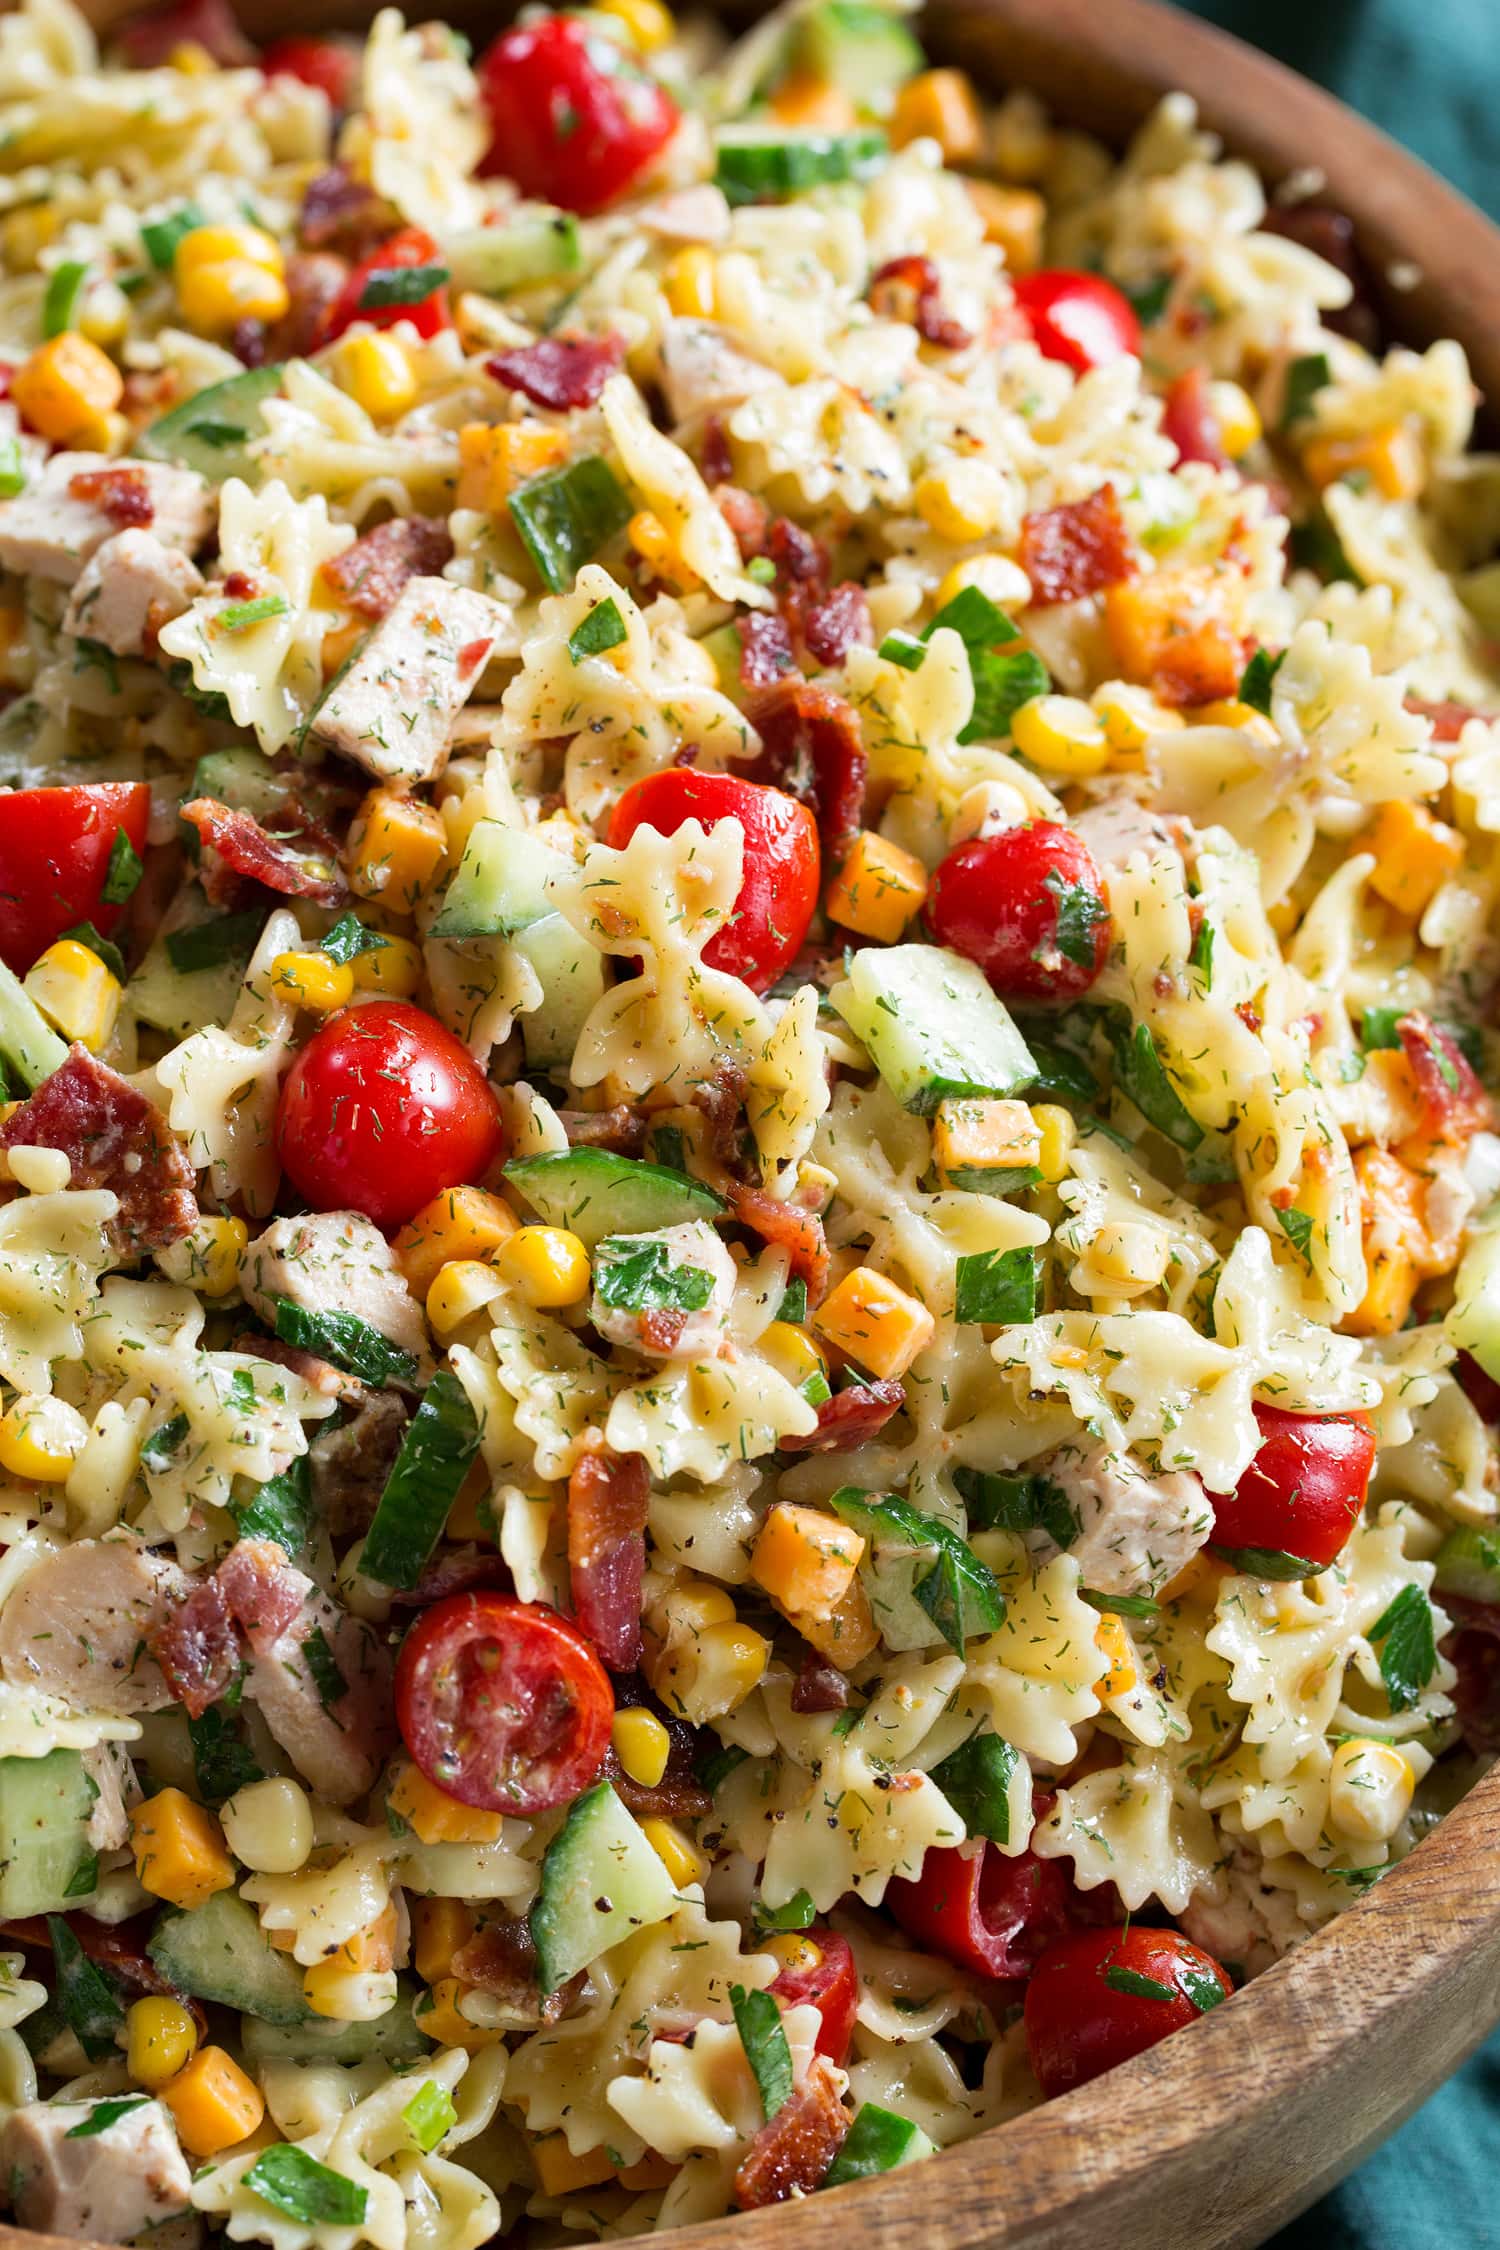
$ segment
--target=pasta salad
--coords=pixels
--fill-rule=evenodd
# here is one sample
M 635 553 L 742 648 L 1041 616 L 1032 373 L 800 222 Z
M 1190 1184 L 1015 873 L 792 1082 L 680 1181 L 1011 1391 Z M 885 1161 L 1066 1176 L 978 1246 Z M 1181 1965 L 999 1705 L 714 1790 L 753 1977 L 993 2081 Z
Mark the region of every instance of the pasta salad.
M 1386 349 L 1350 226 L 1311 196 L 1276 203 L 1169 98 L 1118 161 L 1015 91 L 989 107 L 880 0 L 793 0 L 735 45 L 644 0 L 525 14 L 484 48 L 384 8 L 363 40 L 296 35 L 256 52 L 220 0 L 181 0 L 100 43 L 69 0 L 30 0 L 0 20 L 0 1954 L 0 2193 L 22 2226 L 189 2250 L 212 2228 L 280 2250 L 471 2250 L 505 2232 L 610 2238 L 786 2200 L 929 2156 L 1192 2025 L 1407 1855 L 1500 1743 L 1500 1250 L 1492 1014 L 1500 872 L 1500 477 L 1469 445 L 1475 397 L 1459 345 Z

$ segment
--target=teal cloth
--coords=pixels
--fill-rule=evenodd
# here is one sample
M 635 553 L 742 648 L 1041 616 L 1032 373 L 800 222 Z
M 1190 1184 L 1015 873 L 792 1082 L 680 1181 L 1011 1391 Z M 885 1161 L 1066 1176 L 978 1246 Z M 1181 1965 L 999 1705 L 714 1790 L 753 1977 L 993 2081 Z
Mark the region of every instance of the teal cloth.
M 1493 119 L 1500 86 L 1500 0 L 1194 0 L 1193 11 L 1270 53 L 1361 110 L 1500 220 L 1500 138 Z M 1499 2033 L 1350 2178 L 1274 2239 L 1268 2250 L 1500 2250 L 1500 2038 Z

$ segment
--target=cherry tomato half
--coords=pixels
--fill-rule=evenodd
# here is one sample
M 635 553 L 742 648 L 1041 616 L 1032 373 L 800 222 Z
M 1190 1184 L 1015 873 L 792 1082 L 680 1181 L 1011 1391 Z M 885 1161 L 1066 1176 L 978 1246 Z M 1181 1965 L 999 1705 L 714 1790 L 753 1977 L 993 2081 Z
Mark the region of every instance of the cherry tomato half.
M 937 868 L 926 908 L 927 922 L 938 942 L 976 962 L 1002 997 L 1064 1004 L 1077 1000 L 1103 971 L 1111 945 L 1111 923 L 1099 871 L 1086 845 L 1070 830 L 1054 822 L 1030 822 L 959 845 Z
M 347 111 L 351 106 L 360 75 L 360 51 L 353 42 L 310 35 L 291 34 L 274 41 L 261 52 L 260 67 L 267 76 L 286 75 L 323 91 L 336 111 Z
M 395 1695 L 398 1729 L 415 1762 L 433 1784 L 463 1803 L 505 1813 L 530 1814 L 570 1802 L 599 1775 L 609 1743 L 615 1703 L 607 1674 L 581 1633 L 552 1610 L 497 1593 L 472 1592 L 449 1597 L 425 1612 L 407 1633 L 396 1664 Z
M 1172 382 L 1165 396 L 1162 421 L 1163 432 L 1177 447 L 1181 461 L 1203 463 L 1220 469 L 1231 466 L 1230 457 L 1225 450 L 1219 417 L 1214 405 L 1209 370 L 1201 365 L 1187 370 Z
M 1292 1413 L 1256 1402 L 1253 1408 L 1263 1441 L 1232 1495 L 1211 1495 L 1215 1514 L 1213 1544 L 1242 1556 L 1245 1568 L 1255 1573 L 1258 1559 L 1298 1559 L 1318 1570 L 1333 1562 L 1346 1543 L 1364 1501 L 1376 1452 L 1376 1441 L 1366 1416 L 1356 1413 L 1317 1415 Z M 1273 1567 L 1261 1575 L 1297 1576 L 1311 1573 Z
M 667 836 L 694 818 L 707 830 L 726 817 L 739 820 L 745 832 L 743 878 L 730 921 L 704 947 L 702 958 L 709 967 L 738 977 L 758 993 L 769 988 L 797 956 L 818 901 L 822 863 L 816 822 L 807 808 L 779 789 L 728 775 L 683 767 L 663 770 L 631 785 L 614 807 L 607 841 L 617 850 L 643 825 Z
M 1091 1931 L 1064 1938 L 1044 1952 L 1025 1991 L 1024 2021 L 1032 2068 L 1048 2098 L 1082 2085 L 1189 2024 L 1233 1992 L 1231 1982 L 1219 1963 L 1176 1931 L 1136 1926 Z
M 484 175 L 510 177 L 523 192 L 585 215 L 597 212 L 624 193 L 678 127 L 679 110 L 663 89 L 609 36 L 589 31 L 579 19 L 558 13 L 510 29 L 491 45 L 477 67 L 480 96 L 489 118 L 493 140 L 480 168 Z
M 428 267 L 444 271 L 442 254 L 432 237 L 419 228 L 407 227 L 388 238 L 354 267 L 329 311 L 321 338 L 322 345 L 332 341 L 357 320 L 381 329 L 406 321 L 425 339 L 452 325 L 447 290 L 440 281 L 413 302 L 406 299 L 401 275 Z M 366 304 L 367 291 L 376 301 Z
M 102 935 L 108 935 L 118 918 L 121 902 L 104 899 L 111 857 L 122 832 L 137 858 L 145 849 L 151 794 L 145 783 L 109 783 L 0 793 L 0 956 L 15 973 L 22 975 L 56 938 L 79 923 L 92 922 Z M 128 896 L 128 874 L 122 871 L 113 887 Z
M 285 1171 L 312 1209 L 358 1209 L 387 1231 L 398 1226 L 444 1189 L 479 1179 L 502 1154 L 505 1134 L 496 1098 L 467 1049 L 427 1012 L 403 1002 L 376 1001 L 339 1012 L 316 1032 L 295 1060 L 282 1087 L 277 1122 L 278 1153 Z
M 801 1942 L 818 1957 L 785 1967 L 770 1988 L 774 1997 L 788 2008 L 809 2003 L 817 2007 L 822 2017 L 815 2048 L 839 2067 L 845 2062 L 852 2038 L 858 1999 L 858 1979 L 852 1948 L 846 1939 L 822 1925 L 815 1924 L 802 1935 Z
M 1009 1979 L 1027 1976 L 1039 1954 L 1064 1932 L 1076 1928 L 1087 1912 L 1063 1863 L 1040 1859 L 1028 1850 L 1009 1857 L 988 1840 L 975 1847 L 929 1848 L 918 1880 L 895 1879 L 887 1886 L 886 1903 L 897 1922 L 922 1948 L 941 1954 L 974 1974 Z
M 1127 355 L 1139 355 L 1141 338 L 1139 321 L 1129 301 L 1116 286 L 1098 274 L 1063 269 L 1035 271 L 1012 282 L 1015 301 L 1029 321 L 1034 340 L 1044 357 L 1063 362 L 1080 375 Z

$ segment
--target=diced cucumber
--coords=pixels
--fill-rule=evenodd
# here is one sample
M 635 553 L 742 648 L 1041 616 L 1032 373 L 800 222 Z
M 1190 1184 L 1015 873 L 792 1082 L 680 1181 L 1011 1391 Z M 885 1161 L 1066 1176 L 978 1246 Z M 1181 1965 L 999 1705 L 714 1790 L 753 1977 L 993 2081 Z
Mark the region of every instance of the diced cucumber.
M 61 1065 L 67 1055 L 67 1044 L 51 1029 L 12 971 L 0 960 L 0 1079 L 7 1089 L 13 1079 L 23 1091 L 37 1087 Z
M 828 184 L 867 179 L 880 169 L 889 154 L 886 134 L 872 127 L 836 133 L 817 129 L 777 129 L 760 120 L 720 127 L 716 137 L 716 181 L 731 204 L 779 200 Z
M 824 2177 L 822 2186 L 833 2187 L 881 2173 L 937 2154 L 937 2146 L 921 2128 L 909 2120 L 871 2103 L 862 2104 L 840 2149 Z
M 255 1912 L 230 1889 L 217 1893 L 202 1906 L 162 1916 L 146 1950 L 157 1967 L 178 1989 L 281 2026 L 302 2025 L 311 2013 L 304 1994 L 302 1973 L 290 1956 L 276 1951 L 264 1938 Z
M 224 804 L 263 819 L 284 810 L 288 789 L 285 777 L 278 775 L 264 756 L 256 749 L 237 747 L 209 753 L 197 761 L 188 794 L 190 798 L 211 797 Z
M 869 1052 L 884 1082 L 907 1109 L 929 1115 L 946 1098 L 1010 1096 L 1034 1082 L 1037 1067 L 1011 1016 L 976 965 L 956 953 L 926 944 L 864 949 L 850 958 L 848 979 L 832 988 L 831 1002 Z
M 704 635 L 698 646 L 713 660 L 720 691 L 733 700 L 737 699 L 742 689 L 742 672 L 743 644 L 738 626 L 728 622 Z
M 632 513 L 630 498 L 609 464 L 598 455 L 587 455 L 534 477 L 514 491 L 507 502 L 511 519 L 547 590 L 558 594 L 570 589 L 579 569 L 625 526 Z
M 223 921 L 202 897 L 196 886 L 174 902 L 127 988 L 128 1002 L 137 1019 L 180 1039 L 206 1024 L 225 1022 L 243 986 L 245 967 L 256 940 L 252 933 L 248 943 L 198 967 L 179 967 L 172 957 L 172 940 Z
M 443 1368 L 433 1377 L 404 1435 L 367 1535 L 360 1566 L 364 1575 L 384 1585 L 408 1589 L 417 1585 L 479 1447 L 479 1429 L 473 1407 L 454 1374 Z
M 382 2015 L 366 2022 L 343 2022 L 313 2016 L 299 2024 L 272 2024 L 261 2018 L 246 2015 L 242 2021 L 242 2043 L 247 2061 L 253 2066 L 272 2061 L 356 2063 L 375 2058 L 397 2067 L 415 2060 L 431 2051 L 413 2016 L 413 1993 L 403 1989 L 395 2003 Z
M 1440 1596 L 1449 1595 L 1488 1605 L 1500 1605 L 1500 1536 L 1476 1526 L 1462 1526 L 1449 1533 L 1436 1557 L 1433 1591 Z
M 498 296 L 538 283 L 558 279 L 580 270 L 583 258 L 577 220 L 571 213 L 546 207 L 517 210 L 504 225 L 469 229 L 449 238 L 443 247 L 452 282 L 457 289 Z
M 869 0 L 822 0 L 798 19 L 791 44 L 796 69 L 814 81 L 836 85 L 859 108 L 866 107 L 924 67 L 922 50 L 901 18 Z
M 40 1758 L 6 1757 L 0 1763 L 0 1919 L 11 1920 L 56 1911 L 83 1895 L 78 1886 L 94 1856 L 87 1842 L 86 1827 L 98 1792 L 85 1770 L 81 1752 L 61 1747 Z
M 535 1070 L 564 1069 L 570 1065 L 585 1022 L 606 989 L 602 955 L 561 913 L 550 913 L 514 932 L 511 942 L 531 962 L 546 994 L 542 1007 L 520 1018 L 527 1065 Z
M 506 1176 L 546 1222 L 576 1232 L 590 1249 L 608 1235 L 654 1232 L 701 1218 L 711 1220 L 724 1209 L 721 1200 L 712 1190 L 683 1173 L 599 1149 L 583 1147 L 517 1160 L 506 1166 Z
M 832 1495 L 828 1506 L 869 1541 L 869 1554 L 860 1565 L 883 1633 L 893 1647 L 926 1646 L 939 1637 L 961 1655 L 969 1638 L 999 1629 L 1007 1610 L 1003 1593 L 993 1574 L 958 1532 L 940 1518 L 917 1509 L 896 1495 L 875 1495 L 856 1487 L 843 1487 Z M 926 1618 L 925 1634 L 907 1605 L 908 1598 Z M 902 1637 L 892 1640 L 886 1618 Z
M 1445 1316 L 1444 1327 L 1448 1338 L 1460 1349 L 1468 1352 L 1492 1380 L 1500 1381 L 1500 1225 L 1475 1234 L 1459 1266 L 1454 1287 L 1454 1303 Z
M 249 370 L 201 390 L 149 426 L 137 439 L 135 451 L 149 459 L 179 463 L 215 482 L 252 475 L 253 463 L 247 447 L 266 433 L 260 406 L 279 390 L 285 367 L 276 364 Z
M 546 879 L 565 865 L 560 856 L 528 832 L 493 820 L 480 820 L 469 835 L 459 867 L 451 878 L 431 934 L 442 937 L 508 936 L 551 913 Z
M 544 1993 L 554 1992 L 602 1953 L 640 1929 L 669 1918 L 677 1902 L 675 1889 L 659 1854 L 606 1780 L 578 1797 L 544 1858 L 539 1894 L 529 1917 Z

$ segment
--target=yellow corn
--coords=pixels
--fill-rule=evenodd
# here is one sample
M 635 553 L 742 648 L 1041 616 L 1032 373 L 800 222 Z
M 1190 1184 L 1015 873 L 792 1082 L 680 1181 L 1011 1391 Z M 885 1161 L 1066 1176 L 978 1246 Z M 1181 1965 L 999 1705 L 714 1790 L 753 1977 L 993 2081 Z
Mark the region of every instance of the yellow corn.
M 785 78 L 772 94 L 769 106 L 779 125 L 791 128 L 808 128 L 834 133 L 847 131 L 855 124 L 857 115 L 853 102 L 845 91 L 835 83 L 810 72 L 794 71 Z
M 458 1900 L 441 1898 L 423 1898 L 412 1901 L 413 1935 L 413 1963 L 419 1976 L 429 1985 L 440 1981 L 448 1972 L 454 1955 L 474 1934 L 476 1926 L 474 1914 Z
M 441 2046 L 458 2046 L 471 2053 L 502 2041 L 505 2035 L 501 2028 L 478 2026 L 462 2015 L 458 2005 L 464 1989 L 457 1978 L 442 1977 L 431 1987 L 429 2007 L 423 2007 L 419 1997 L 414 2013 L 415 2024 L 425 2037 Z
M 456 504 L 463 508 L 492 512 L 503 510 L 512 491 L 522 483 L 565 460 L 569 443 L 564 431 L 536 421 L 524 420 L 496 425 L 477 423 L 463 425 L 458 432 L 460 471 Z
M 1198 1607 L 1211 1608 L 1215 1605 L 1223 1578 L 1233 1574 L 1230 1564 L 1204 1550 L 1199 1550 L 1160 1591 L 1157 1598 L 1162 1606 L 1186 1599 Z
M 630 1707 L 616 1712 L 612 1725 L 612 1744 L 626 1776 L 643 1787 L 656 1787 L 666 1771 L 671 1745 L 669 1731 L 656 1715 L 644 1707 Z
M 74 330 L 48 340 L 28 357 L 14 377 L 10 394 L 24 422 L 33 430 L 56 443 L 98 445 L 106 429 L 107 419 L 123 397 L 123 378 L 119 370 L 99 347 Z
M 1108 1658 L 1108 1669 L 1095 1688 L 1102 1702 L 1130 1692 L 1138 1685 L 1139 1677 L 1133 1645 L 1121 1619 L 1113 1613 L 1102 1613 L 1097 1620 L 1095 1634 L 1096 1647 Z
M 1145 687 L 1122 681 L 1110 681 L 1096 690 L 1090 700 L 1117 766 L 1136 761 L 1153 734 L 1180 730 L 1184 724 L 1182 714 L 1158 702 Z
M 1375 855 L 1376 864 L 1368 878 L 1371 890 L 1404 915 L 1414 919 L 1421 914 L 1439 888 L 1463 864 L 1464 844 L 1457 831 L 1433 817 L 1422 805 L 1405 800 L 1392 800 L 1381 807 L 1363 846 Z
M 1215 699 L 1197 706 L 1193 715 L 1195 725 L 1211 725 L 1229 727 L 1251 733 L 1268 748 L 1276 747 L 1279 739 L 1270 718 L 1235 695 Z
M 967 588 L 974 587 L 1002 608 L 1023 606 L 1028 597 L 1028 583 L 1017 565 L 1006 557 L 995 553 L 969 555 L 951 566 L 940 583 L 935 599 L 935 608 L 940 611 Z
M 18 1397 L 0 1420 L 0 1465 L 10 1474 L 36 1483 L 57 1484 L 65 1481 L 87 1438 L 87 1426 L 76 1409 L 50 1394 Z
M 682 248 L 670 261 L 664 273 L 664 290 L 673 313 L 681 317 L 696 317 L 711 321 L 716 308 L 714 259 L 710 251 L 702 246 Z
M 179 2074 L 194 2054 L 198 2041 L 195 2019 L 179 2001 L 168 1997 L 150 1996 L 135 2001 L 127 2011 L 127 2066 L 134 2082 L 155 2092 Z
M 189 1236 L 157 1253 L 157 1264 L 170 1280 L 193 1287 L 208 1298 L 225 1298 L 237 1287 L 242 1259 L 248 1242 L 248 1229 L 244 1221 L 234 1216 L 203 1215 Z
M 789 1322 L 775 1321 L 763 1331 L 757 1343 L 758 1351 L 786 1381 L 798 1389 L 817 1376 L 827 1381 L 828 1369 L 826 1358 L 806 1328 Z
M 395 1235 L 391 1246 L 413 1293 L 425 1298 L 445 1267 L 456 1261 L 487 1260 L 517 1232 L 517 1221 L 503 1198 L 473 1186 L 463 1185 L 445 1191 L 422 1207 Z
M 1239 460 L 1263 435 L 1262 420 L 1253 400 L 1239 383 L 1225 380 L 1213 382 L 1210 387 L 1210 400 L 1222 447 L 1231 459 Z
M 933 1339 L 936 1321 L 924 1305 L 875 1269 L 859 1265 L 840 1282 L 814 1316 L 814 1324 L 822 1336 L 882 1380 L 898 1379 Z
M 908 923 L 925 902 L 929 878 L 920 860 L 902 847 L 872 831 L 863 831 L 856 839 L 829 889 L 826 909 L 832 920 L 860 934 L 887 943 L 896 943 Z
M 911 495 L 917 512 L 939 536 L 958 545 L 984 538 L 997 530 L 999 486 L 987 490 L 977 486 L 965 463 L 958 463 L 924 474 L 917 482 Z
M 166 1788 L 132 1808 L 129 1815 L 137 1877 L 146 1891 L 184 1909 L 194 1907 L 234 1884 L 233 1863 L 223 1841 L 221 1827 L 213 1814 L 176 1788 Z
M 1332 1758 L 1329 1781 L 1329 1814 L 1333 1825 L 1343 1834 L 1369 1841 L 1383 1841 L 1395 1833 L 1411 1804 L 1416 1776 L 1410 1759 L 1397 1747 L 1375 1739 L 1355 1737 L 1340 1744 Z
M 654 1690 L 673 1711 L 695 1724 L 705 1724 L 738 1708 L 758 1685 L 769 1661 L 770 1643 L 763 1635 L 735 1621 L 711 1623 L 687 1639 L 653 1651 L 648 1648 L 644 1667 Z
M 678 1826 L 664 1819 L 653 1817 L 641 1821 L 642 1830 L 666 1868 L 673 1883 L 680 1889 L 689 1884 L 700 1883 L 706 1878 L 710 1863 Z
M 469 1806 L 438 1788 L 413 1764 L 403 1767 L 388 1793 L 389 1808 L 408 1823 L 423 1844 L 454 1842 L 484 1844 L 500 1840 L 503 1824 L 502 1814 L 482 1808 Z
M 78 940 L 64 938 L 49 946 L 27 974 L 23 985 L 28 996 L 60 1034 L 97 1052 L 106 1046 L 114 1030 L 122 995 L 122 986 L 100 958 Z
M 837 1608 L 853 1581 L 866 1546 L 865 1540 L 835 1517 L 816 1509 L 781 1501 L 770 1510 L 760 1530 L 751 1561 L 751 1575 L 781 1611 L 795 1621 L 803 1615 L 827 1616 Z
M 381 331 L 368 331 L 346 338 L 339 355 L 339 373 L 345 388 L 363 410 L 377 421 L 397 418 L 414 404 L 420 388 L 409 350 L 396 337 Z
M 906 83 L 897 95 L 889 126 L 891 144 L 899 149 L 918 137 L 936 139 L 946 164 L 958 165 L 976 162 L 984 151 L 984 124 L 972 84 L 965 72 L 950 67 L 926 71 Z
M 676 36 L 677 28 L 671 12 L 657 0 L 595 0 L 596 11 L 613 18 L 622 25 L 639 51 L 648 55 L 659 51 L 670 44 Z
M 563 2133 L 537 2138 L 530 2146 L 539 2186 L 546 2196 L 563 2197 L 613 2179 L 619 2169 L 618 2160 L 607 2147 L 602 2145 L 574 2155 Z M 419 2016 L 417 2020 L 425 2030 L 428 2019 Z
M 779 1963 L 783 1971 L 806 1974 L 821 1966 L 824 1957 L 822 1949 L 803 1933 L 781 1932 L 771 1934 L 760 1941 L 757 1950 L 771 1954 Z
M 257 2085 L 223 2049 L 211 2045 L 197 2051 L 182 2070 L 160 2090 L 160 2097 L 172 2113 L 182 2145 L 194 2156 L 209 2158 L 247 2138 L 260 2125 L 265 2113 L 265 2101 Z
M 1399 423 L 1355 437 L 1314 436 L 1302 448 L 1302 464 L 1311 482 L 1321 488 L 1346 477 L 1360 476 L 1368 480 L 1383 498 L 1398 499 L 1414 497 L 1423 487 L 1423 464 L 1420 446 L 1410 429 Z
M 185 40 L 175 43 L 168 56 L 168 66 L 183 76 L 200 77 L 213 76 L 218 68 L 213 56 L 199 41 Z
M 409 913 L 421 893 L 439 871 L 446 853 L 447 835 L 440 813 L 433 807 L 388 789 L 376 788 L 363 799 L 351 828 L 348 847 L 348 874 L 351 887 L 361 896 L 380 899 L 382 904 Z
M 282 952 L 273 959 L 269 979 L 272 991 L 289 1003 L 320 1013 L 332 1012 L 346 1005 L 352 996 L 354 985 L 352 967 L 320 952 L 307 950 Z
M 427 1317 L 435 1335 L 446 1342 L 474 1315 L 503 1294 L 503 1283 L 492 1265 L 481 1260 L 461 1259 L 445 1263 L 432 1283 L 425 1300 Z
M 970 1171 L 990 1172 L 1029 1171 L 1038 1168 L 1042 1138 L 1040 1126 L 1024 1102 L 1000 1099 L 947 1100 L 939 1104 L 933 1123 L 933 1157 L 947 1184 L 954 1184 L 954 1175 Z
M 527 1303 L 538 1309 L 555 1309 L 580 1302 L 589 1289 L 591 1270 L 588 1251 L 582 1240 L 570 1231 L 546 1226 L 522 1226 L 495 1252 L 493 1262 L 497 1270 L 520 1290 Z
M 181 237 L 173 256 L 173 273 L 180 307 L 189 325 L 203 331 L 227 333 L 240 319 L 278 320 L 290 304 L 284 277 L 284 257 L 279 243 L 262 229 L 247 224 L 202 226 Z
M 192 229 L 179 239 L 173 255 L 174 280 L 205 266 L 217 266 L 233 260 L 240 260 L 279 275 L 284 269 L 283 251 L 276 238 L 260 228 L 245 223 L 229 225 L 207 225 Z
M 36 265 L 41 250 L 56 238 L 61 226 L 61 217 L 58 210 L 49 205 L 33 205 L 8 214 L 0 226 L 0 242 L 7 265 L 15 272 L 23 272 Z
M 1110 743 L 1100 720 L 1082 699 L 1046 693 L 1019 707 L 1012 717 L 1012 738 L 1018 752 L 1043 772 L 1075 779 L 1101 772 L 1109 761 Z
M 424 972 L 424 962 L 420 947 L 409 938 L 382 931 L 383 944 L 357 955 L 349 963 L 356 991 L 375 991 L 386 997 L 400 999 L 411 998 L 419 989 Z
M 1037 1163 L 1046 1183 L 1055 1184 L 1067 1176 L 1070 1167 L 1071 1155 L 1078 1138 L 1076 1123 L 1070 1112 L 1058 1105 L 1040 1104 L 1033 1107 L 1032 1116 L 1040 1136 Z

